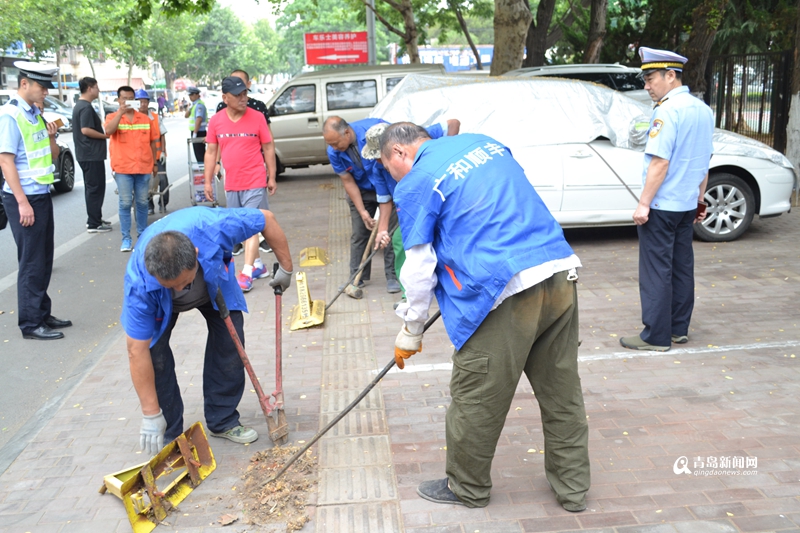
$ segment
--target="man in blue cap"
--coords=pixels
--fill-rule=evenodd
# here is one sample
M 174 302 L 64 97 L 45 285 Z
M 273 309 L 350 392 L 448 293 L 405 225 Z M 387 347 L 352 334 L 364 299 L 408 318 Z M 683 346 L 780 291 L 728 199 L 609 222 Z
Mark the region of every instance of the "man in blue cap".
M 53 159 L 58 157 L 59 148 L 55 140 L 58 128 L 55 123 L 45 123 L 36 104 L 42 104 L 50 89 L 54 88 L 52 80 L 58 69 L 32 62 L 16 61 L 13 65 L 19 69 L 19 87 L 16 95 L 0 108 L 0 164 L 5 180 L 2 190 L 2 199 L 17 247 L 18 267 L 17 291 L 18 297 L 18 324 L 25 339 L 49 340 L 64 338 L 64 333 L 55 330 L 71 326 L 71 321 L 58 319 L 51 314 L 51 300 L 47 293 L 52 272 L 54 253 L 54 230 L 53 207 L 49 189 L 54 180 Z
M 639 234 L 639 283 L 644 329 L 640 335 L 620 338 L 621 346 L 636 350 L 669 351 L 671 343 L 682 344 L 688 342 L 688 331 L 694 303 L 694 261 L 692 245 L 694 223 L 702 221 L 705 216 L 704 196 L 708 178 L 709 163 L 713 150 L 712 138 L 714 130 L 713 116 L 709 106 L 690 94 L 688 87 L 682 85 L 682 71 L 687 59 L 673 52 L 640 47 L 640 53 L 645 86 L 655 104 L 645 150 L 642 193 L 633 216 Z
M 549 483 L 563 509 L 576 513 L 586 509 L 585 497 L 590 485 L 588 429 L 577 363 L 578 341 L 577 270 L 581 263 L 563 237 L 563 232 L 507 148 L 490 137 L 477 134 L 461 134 L 432 140 L 424 129 L 408 122 L 391 125 L 381 136 L 381 160 L 394 179 L 399 181 L 394 193 L 406 257 L 401 274 L 408 301 L 399 305 L 396 314 L 405 321 L 395 341 L 395 361 L 402 370 L 406 358 L 421 350 L 424 325 L 434 294 L 440 307 L 446 330 L 455 348 L 450 388 L 452 399 L 446 414 L 446 478 L 422 482 L 416 492 L 423 498 L 438 503 L 483 507 L 489 504 L 491 486 L 491 463 L 518 383 L 523 372 L 531 384 L 540 406 L 545 442 L 544 469 Z

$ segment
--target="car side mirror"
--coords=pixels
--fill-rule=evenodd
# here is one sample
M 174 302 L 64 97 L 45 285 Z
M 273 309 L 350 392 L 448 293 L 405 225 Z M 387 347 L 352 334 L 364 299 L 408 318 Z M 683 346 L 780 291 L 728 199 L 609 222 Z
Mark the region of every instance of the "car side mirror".
M 270 116 L 274 116 L 277 114 L 276 109 L 274 104 L 273 104 L 268 108 L 268 112 Z

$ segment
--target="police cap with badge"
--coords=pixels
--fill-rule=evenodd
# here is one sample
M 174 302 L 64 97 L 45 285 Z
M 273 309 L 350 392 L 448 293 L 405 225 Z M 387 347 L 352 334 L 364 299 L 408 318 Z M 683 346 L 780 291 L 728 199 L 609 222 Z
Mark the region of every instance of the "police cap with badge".
M 642 63 L 641 67 L 643 76 L 647 74 L 651 71 L 660 70 L 672 70 L 682 72 L 684 66 L 689 60 L 685 57 L 667 50 L 662 50 L 645 47 L 639 47 L 639 53 Z
M 20 61 L 16 61 L 12 64 L 19 70 L 19 79 L 26 78 L 36 82 L 43 87 L 47 89 L 55 89 L 52 78 L 58 73 L 58 68 L 44 65 L 38 62 Z

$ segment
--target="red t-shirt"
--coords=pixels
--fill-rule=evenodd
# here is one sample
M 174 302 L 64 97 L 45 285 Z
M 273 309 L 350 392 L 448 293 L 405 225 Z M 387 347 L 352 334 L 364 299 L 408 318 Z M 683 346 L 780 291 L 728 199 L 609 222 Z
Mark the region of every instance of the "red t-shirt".
M 206 142 L 210 144 L 218 144 L 222 153 L 221 159 L 225 170 L 225 191 L 240 191 L 267 187 L 267 174 L 261 149 L 262 144 L 271 142 L 272 138 L 263 115 L 247 107 L 244 115 L 236 122 L 231 121 L 226 110 L 216 113 L 208 122 Z

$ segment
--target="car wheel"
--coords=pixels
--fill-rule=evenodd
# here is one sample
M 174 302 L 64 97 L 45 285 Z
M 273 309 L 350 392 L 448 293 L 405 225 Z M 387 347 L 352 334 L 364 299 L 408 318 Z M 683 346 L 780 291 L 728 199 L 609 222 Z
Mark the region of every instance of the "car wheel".
M 276 156 L 275 158 L 276 162 L 276 177 L 284 173 L 286 169 L 286 167 L 281 163 L 280 159 Z
M 55 190 L 60 193 L 64 193 L 72 191 L 74 187 L 75 171 L 74 161 L 71 155 L 67 154 L 62 159 L 60 164 L 59 177 L 60 181 L 53 184 Z
M 694 232 L 698 239 L 707 242 L 721 242 L 734 240 L 741 236 L 749 227 L 753 219 L 755 211 L 755 197 L 750 186 L 743 179 L 728 173 L 721 173 L 710 176 L 704 198 L 704 202 L 708 205 L 705 219 L 700 223 L 694 224 Z

